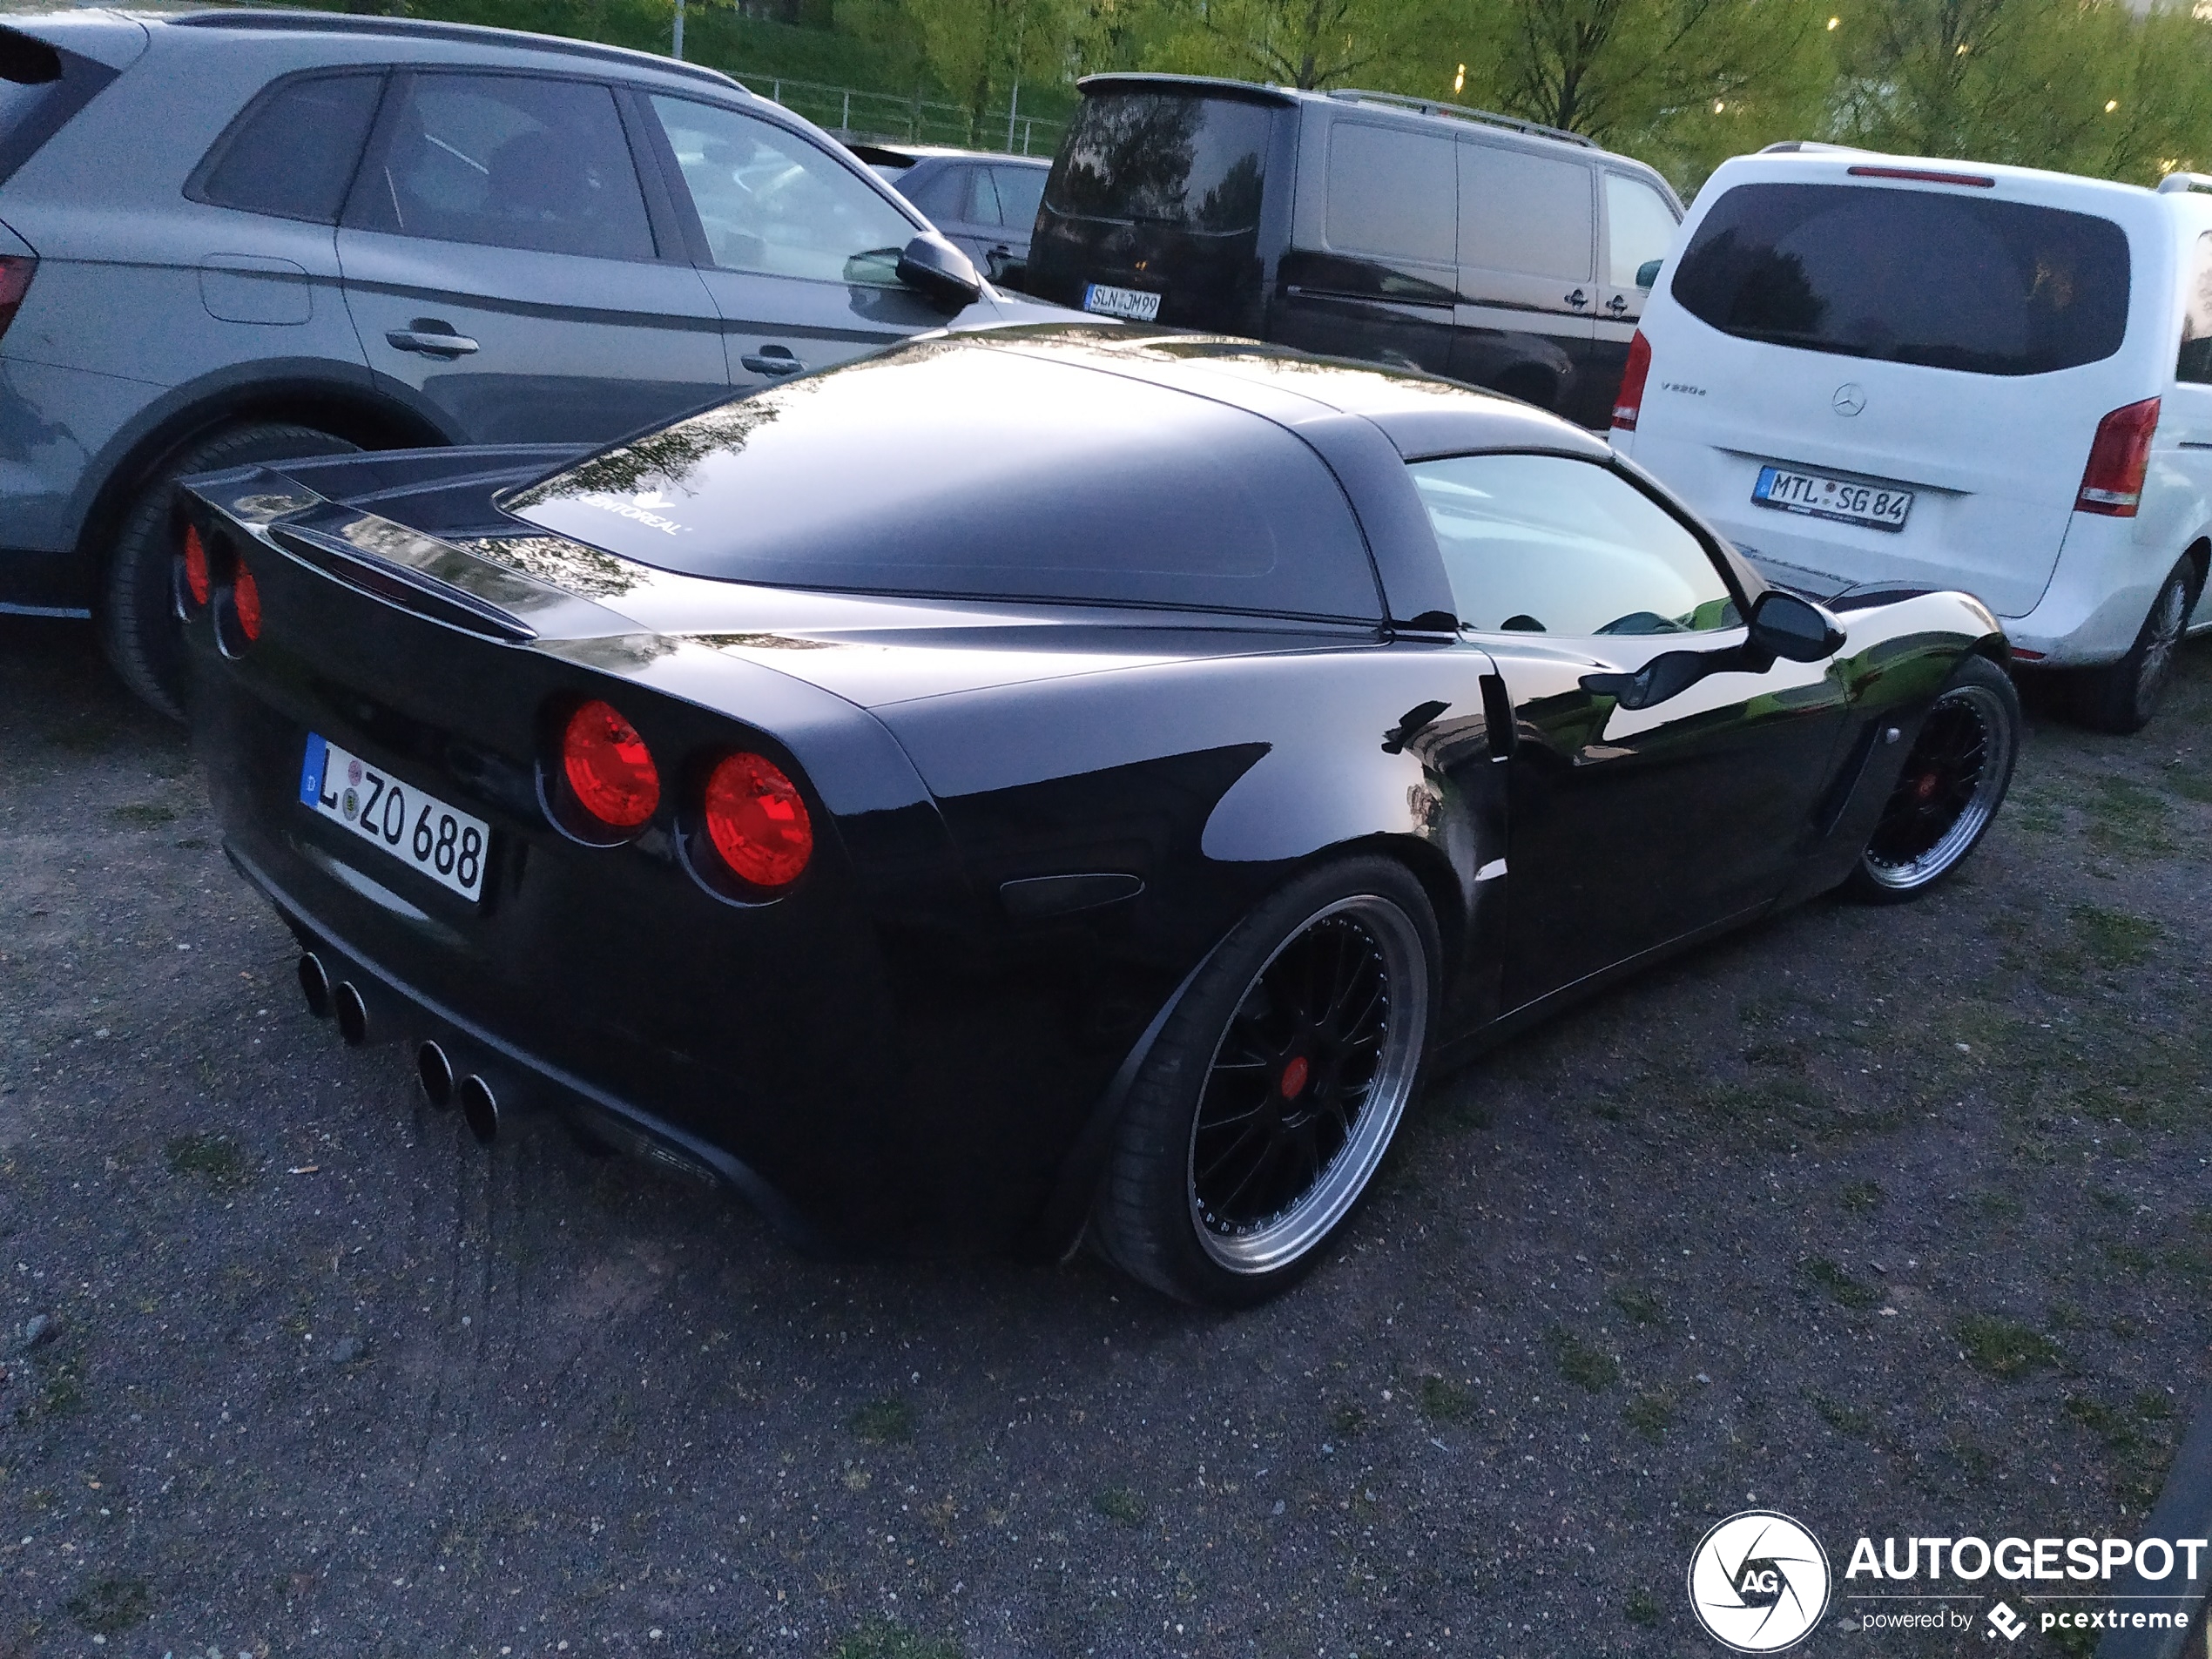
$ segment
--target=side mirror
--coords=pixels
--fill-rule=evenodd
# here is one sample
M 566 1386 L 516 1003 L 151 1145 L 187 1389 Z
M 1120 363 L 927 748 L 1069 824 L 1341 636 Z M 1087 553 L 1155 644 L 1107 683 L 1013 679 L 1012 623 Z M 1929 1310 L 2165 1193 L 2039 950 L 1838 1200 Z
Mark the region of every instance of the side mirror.
M 1635 273 L 1635 286 L 1642 290 L 1649 291 L 1653 287 L 1663 264 L 1663 259 L 1655 259 L 1642 263 Z
M 940 233 L 930 232 L 914 237 L 903 249 L 897 262 L 896 275 L 900 282 L 920 293 L 949 316 L 980 299 L 984 283 L 967 255 Z
M 1770 588 L 1754 603 L 1749 620 L 1747 644 L 1755 651 L 1769 657 L 1805 663 L 1819 662 L 1833 655 L 1844 642 L 1845 634 L 1824 610 L 1793 593 Z

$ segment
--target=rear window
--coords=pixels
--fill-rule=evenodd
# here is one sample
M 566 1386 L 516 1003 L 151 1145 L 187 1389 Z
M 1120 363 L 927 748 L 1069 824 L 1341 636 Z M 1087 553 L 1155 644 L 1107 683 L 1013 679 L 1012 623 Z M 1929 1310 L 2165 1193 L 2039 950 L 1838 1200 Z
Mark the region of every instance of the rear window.
M 92 96 L 116 76 L 112 69 L 13 29 L 0 27 L 0 182 L 4 182 Z
M 1361 532 L 1331 473 L 1300 440 L 1255 415 L 1119 376 L 960 341 L 935 341 L 739 399 L 589 460 L 503 503 L 523 520 L 650 565 L 698 577 L 780 586 L 960 597 L 1165 606 L 1377 621 L 1379 597 Z
M 2114 221 L 2089 214 L 1950 192 L 1810 184 L 1751 184 L 1729 191 L 1706 216 L 1678 265 L 1670 291 L 1689 313 L 1729 334 L 1815 351 L 2000 375 L 2033 375 L 2091 363 L 2114 354 L 2124 334 L 2131 268 L 2126 235 Z
M 1252 231 L 1258 221 L 1272 109 L 1242 100 L 1170 93 L 1110 91 L 1086 96 L 1052 167 L 1044 194 L 1045 206 L 1069 216 L 1152 223 L 1180 230 L 1215 234 Z
M 320 223 L 335 223 L 357 168 L 382 85 L 381 75 L 354 74 L 294 79 L 270 90 L 214 148 L 201 176 L 185 193 L 212 205 Z

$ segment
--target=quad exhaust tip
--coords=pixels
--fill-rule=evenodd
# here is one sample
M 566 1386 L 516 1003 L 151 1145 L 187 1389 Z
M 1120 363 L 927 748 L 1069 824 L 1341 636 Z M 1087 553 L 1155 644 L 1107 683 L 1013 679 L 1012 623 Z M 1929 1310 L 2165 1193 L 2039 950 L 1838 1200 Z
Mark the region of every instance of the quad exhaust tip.
M 331 994 L 330 1000 L 341 1039 L 349 1046 L 361 1047 L 368 1040 L 368 1016 L 367 1006 L 361 994 L 351 981 L 339 983 Z
M 416 1058 L 417 1077 L 423 1094 L 432 1106 L 441 1110 L 454 1105 L 456 1082 L 451 1062 L 442 1045 L 435 1041 L 425 1041 L 419 1047 Z
M 498 1130 L 499 1110 L 497 1098 L 492 1086 L 480 1075 L 471 1075 L 460 1082 L 453 1096 L 470 1131 L 480 1143 L 487 1146 L 493 1143 Z
M 314 1016 L 319 1019 L 328 1017 L 333 1010 L 333 988 L 327 970 L 319 956 L 310 950 L 301 954 L 297 965 L 297 976 L 307 1008 Z

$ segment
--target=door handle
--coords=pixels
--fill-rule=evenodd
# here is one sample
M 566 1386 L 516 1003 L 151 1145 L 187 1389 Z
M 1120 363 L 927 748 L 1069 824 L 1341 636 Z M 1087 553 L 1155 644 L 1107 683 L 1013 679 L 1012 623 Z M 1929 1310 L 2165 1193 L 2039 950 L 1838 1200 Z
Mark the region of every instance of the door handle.
M 477 341 L 455 333 L 442 327 L 433 329 L 416 327 L 388 331 L 386 335 L 388 343 L 396 348 L 435 357 L 452 358 L 475 353 L 481 348 Z
M 764 346 L 759 352 L 744 354 L 740 359 L 742 367 L 752 372 L 774 378 L 785 377 L 802 371 L 806 366 L 786 347 L 779 346 Z
M 1564 296 L 1565 303 L 1575 307 L 1581 307 L 1588 304 L 1588 299 L 1583 290 L 1579 287 Z
M 1623 295 L 1615 293 L 1607 302 L 1607 308 L 1617 314 L 1626 312 L 1629 304 Z

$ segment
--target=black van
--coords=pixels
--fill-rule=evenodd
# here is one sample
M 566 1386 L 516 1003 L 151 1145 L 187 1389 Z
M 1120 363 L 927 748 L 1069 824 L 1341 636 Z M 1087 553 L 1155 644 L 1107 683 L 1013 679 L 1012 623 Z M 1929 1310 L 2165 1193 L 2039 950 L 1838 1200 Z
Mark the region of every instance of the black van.
M 1497 388 L 1595 427 L 1605 427 L 1646 291 L 1683 212 L 1661 175 L 1574 134 L 1455 106 L 1364 91 L 1312 92 L 1194 77 L 1109 73 L 1081 80 L 1082 103 L 1053 163 L 1034 233 L 1026 289 L 1041 299 L 1136 320 L 1256 337 L 1312 350 L 1413 367 Z

